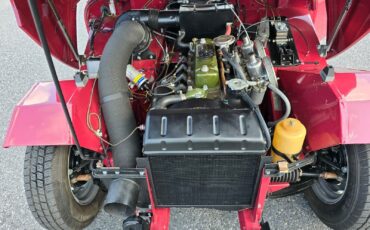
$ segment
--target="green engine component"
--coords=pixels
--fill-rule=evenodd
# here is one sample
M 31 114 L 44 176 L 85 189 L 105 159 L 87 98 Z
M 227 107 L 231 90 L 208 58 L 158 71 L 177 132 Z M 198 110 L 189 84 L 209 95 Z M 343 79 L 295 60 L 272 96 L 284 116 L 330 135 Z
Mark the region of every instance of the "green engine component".
M 208 91 L 207 87 L 202 87 L 204 88 L 196 88 L 189 90 L 188 91 L 185 96 L 186 96 L 187 99 L 196 98 L 207 98 Z
M 196 41 L 195 48 L 195 88 L 201 88 L 205 85 L 207 86 L 210 92 L 214 90 L 219 90 L 220 85 L 218 65 L 215 47 L 211 39 L 206 39 L 202 38 L 202 39 Z

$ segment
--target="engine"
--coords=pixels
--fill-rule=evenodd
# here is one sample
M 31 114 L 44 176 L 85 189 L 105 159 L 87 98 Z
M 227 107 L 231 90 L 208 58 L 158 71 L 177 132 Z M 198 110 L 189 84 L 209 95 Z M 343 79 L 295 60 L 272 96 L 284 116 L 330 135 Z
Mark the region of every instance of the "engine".
M 269 146 L 263 121 L 256 116 L 255 108 L 262 103 L 269 81 L 269 73 L 274 77 L 274 73 L 268 57 L 261 57 L 254 52 L 254 43 L 246 35 L 238 45 L 235 37 L 224 30 L 231 25 L 229 18 L 221 18 L 218 23 L 222 26 L 218 35 L 202 32 L 205 37 L 199 36 L 193 37 L 190 42 L 186 43 L 186 31 L 180 31 L 180 47 L 189 49 L 182 51 L 171 73 L 159 77 L 153 84 L 153 99 L 151 108 L 147 114 L 143 142 L 143 155 L 148 158 L 152 184 L 157 207 L 164 207 L 209 207 L 236 210 L 252 206 L 258 180 L 264 161 L 264 155 Z M 229 4 L 224 8 L 232 8 Z
M 234 6 L 227 3 L 195 3 L 183 4 L 176 2 L 174 9 L 170 5 L 163 10 L 138 10 L 126 12 L 117 19 L 115 30 L 104 50 L 99 69 L 99 94 L 110 140 L 118 145 L 112 145 L 113 158 L 116 166 L 123 168 L 145 167 L 148 173 L 156 207 L 203 207 L 238 210 L 249 207 L 253 204 L 263 166 L 271 158 L 264 156 L 271 145 L 271 138 L 269 129 L 259 107 L 265 100 L 267 88 L 273 90 L 272 101 L 276 95 L 285 96 L 276 88 L 276 78 L 272 63 L 265 51 L 271 33 L 275 32 L 279 46 L 285 46 L 289 40 L 287 31 L 278 33 L 273 28 L 268 18 L 246 28 L 234 11 Z M 139 196 L 140 189 L 133 189 L 135 181 L 124 192 L 131 208 L 126 210 L 133 210 Z M 145 123 L 145 130 L 141 136 L 131 131 L 137 126 Z M 280 119 L 285 119 L 290 112 L 289 102 L 285 100 L 287 112 Z M 121 202 L 108 195 L 108 205 Z M 253 28 L 256 32 L 252 37 L 247 28 Z M 288 58 L 283 48 L 279 57 Z M 130 85 L 121 79 L 125 73 Z M 130 103 L 133 110 L 127 110 Z

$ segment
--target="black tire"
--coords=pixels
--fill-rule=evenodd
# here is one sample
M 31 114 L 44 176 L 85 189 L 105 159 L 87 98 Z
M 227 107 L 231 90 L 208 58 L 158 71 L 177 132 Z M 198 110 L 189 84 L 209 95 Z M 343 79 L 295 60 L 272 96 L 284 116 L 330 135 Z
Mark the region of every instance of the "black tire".
M 66 146 L 60 146 L 56 147 L 50 146 L 39 146 L 37 147 L 28 147 L 26 151 L 24 166 L 24 183 L 26 196 L 29 207 L 34 217 L 41 225 L 47 229 L 82 229 L 91 223 L 97 214 L 104 198 L 104 193 L 100 190 L 90 204 L 81 205 L 76 201 L 71 192 L 68 174 L 68 162 L 70 151 L 70 147 Z
M 312 187 L 305 191 L 305 196 L 313 210 L 323 223 L 334 229 L 364 229 L 370 227 L 370 149 L 370 145 L 347 145 L 342 147 L 347 155 L 347 161 L 348 168 L 346 184 L 344 192 L 336 202 L 324 202 L 319 190 L 318 192 L 316 187 Z

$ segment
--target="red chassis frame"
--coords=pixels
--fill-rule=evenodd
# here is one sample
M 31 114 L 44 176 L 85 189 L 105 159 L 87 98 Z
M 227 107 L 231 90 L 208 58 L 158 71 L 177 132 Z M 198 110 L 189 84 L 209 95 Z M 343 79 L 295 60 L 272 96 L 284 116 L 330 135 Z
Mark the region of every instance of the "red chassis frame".
M 277 74 L 280 79 L 279 84 L 291 101 L 292 107 L 292 116 L 299 118 L 308 129 L 305 148 L 308 152 L 340 144 L 370 143 L 370 121 L 368 117 L 370 105 L 370 72 L 347 70 L 336 70 L 335 79 L 331 82 L 325 82 L 321 79 L 320 72 L 327 64 L 325 59 L 320 57 L 315 47 L 322 38 L 331 34 L 337 18 L 340 13 L 345 0 L 332 1 L 316 0 L 310 1 L 304 0 L 269 0 L 270 5 L 275 5 L 280 15 L 287 16 L 293 26 L 292 31 L 298 50 L 299 59 L 303 64 L 296 67 L 276 68 Z M 17 146 L 46 145 L 70 145 L 74 144 L 54 87 L 52 83 L 36 83 L 15 108 L 5 140 L 4 147 Z M 73 80 L 61 81 L 61 85 L 76 132 L 79 141 L 82 147 L 98 152 L 102 152 L 101 144 L 99 140 L 89 129 L 86 123 L 86 116 L 89 99 L 92 88 L 92 79 L 85 88 L 77 88 Z M 347 48 L 369 32 L 370 24 L 369 9 L 365 0 L 356 0 L 352 3 L 356 5 L 350 12 L 339 33 L 341 39 L 336 40 L 329 56 L 333 56 Z M 288 187 L 288 183 L 271 183 L 268 177 L 261 177 L 259 189 L 254 208 L 239 211 L 240 229 L 259 229 L 265 198 L 269 193 Z M 44 18 L 43 22 L 53 55 L 72 67 L 78 66 L 55 26 L 55 22 L 48 19 L 53 16 L 40 3 Z M 71 38 L 76 45 L 75 18 L 75 0 L 68 0 L 62 2 L 56 2 L 56 6 Z M 29 9 L 23 0 L 12 0 L 13 5 L 19 26 L 37 42 L 39 42 L 30 18 Z M 170 208 L 156 208 L 151 196 L 153 216 L 150 229 L 169 229 Z M 241 19 L 247 22 L 254 22 L 266 13 L 261 7 L 248 0 L 240 0 L 243 9 Z M 90 18 L 98 17 L 100 10 L 100 4 L 104 0 L 96 0 L 88 4 L 85 10 L 85 20 L 87 25 Z M 103 47 L 110 34 L 106 33 L 96 37 L 96 44 L 94 56 L 100 56 Z M 131 0 L 131 5 L 118 9 L 118 14 L 133 8 L 141 8 L 146 1 L 142 0 Z M 95 88 L 90 112 L 100 112 L 97 91 Z M 161 8 L 166 2 L 154 0 L 151 7 Z M 322 21 L 327 15 L 328 21 L 328 30 Z M 112 28 L 115 22 L 111 21 L 106 24 L 107 28 Z M 97 121 L 91 116 L 93 126 L 96 127 Z M 106 138 L 104 121 L 102 125 L 103 134 Z M 145 66 L 145 63 L 137 62 L 136 66 Z M 90 51 L 87 47 L 85 54 L 90 55 Z

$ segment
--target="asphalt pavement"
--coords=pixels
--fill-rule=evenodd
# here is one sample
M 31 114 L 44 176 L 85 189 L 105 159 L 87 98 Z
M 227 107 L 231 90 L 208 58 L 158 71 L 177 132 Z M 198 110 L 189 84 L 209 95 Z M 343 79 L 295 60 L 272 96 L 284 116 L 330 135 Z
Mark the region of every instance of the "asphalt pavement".
M 1 112 L 0 119 L 0 135 L 2 144 L 13 109 L 16 104 L 33 84 L 40 81 L 47 81 L 51 79 L 43 52 L 30 38 L 17 27 L 15 18 L 9 0 L 1 0 L 0 5 L 0 107 Z M 41 229 L 29 210 L 25 197 L 23 187 L 23 171 L 24 147 L 6 149 L 0 149 L 0 229 Z M 277 199 L 268 199 L 263 218 L 268 221 L 273 229 L 326 229 L 310 208 L 301 194 L 292 197 Z M 237 212 L 225 212 L 203 209 L 172 209 L 171 214 L 171 229 L 238 229 Z M 336 66 L 358 69 L 370 69 L 370 36 L 368 36 L 355 46 L 338 57 L 329 62 Z M 110 216 L 102 211 L 88 229 L 121 229 L 121 218 Z M 61 78 L 72 78 L 74 71 L 56 60 L 57 70 Z M 83 38 L 87 36 L 81 28 L 79 32 Z M 28 133 L 31 137 L 33 133 Z

